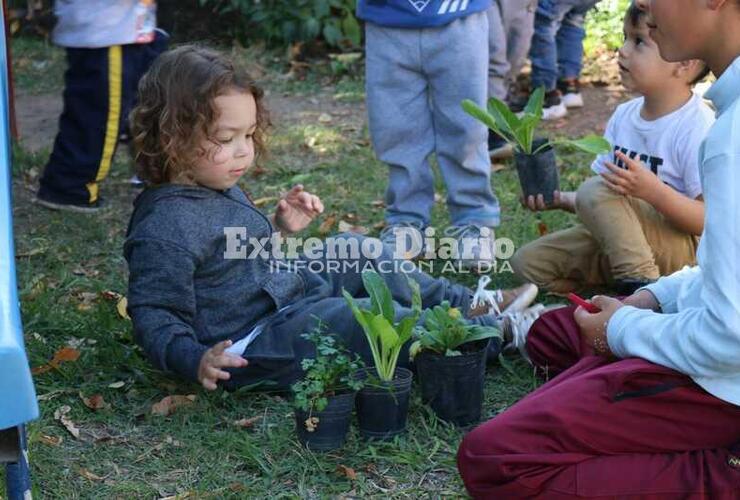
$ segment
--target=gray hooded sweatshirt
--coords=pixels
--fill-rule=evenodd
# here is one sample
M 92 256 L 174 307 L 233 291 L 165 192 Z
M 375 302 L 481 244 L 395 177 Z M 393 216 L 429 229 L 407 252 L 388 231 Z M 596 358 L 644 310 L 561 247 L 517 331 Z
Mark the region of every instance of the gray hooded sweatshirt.
M 297 273 L 271 271 L 269 259 L 225 259 L 226 241 L 224 227 L 246 227 L 247 237 L 269 238 L 274 230 L 269 219 L 256 208 L 239 188 L 233 187 L 223 192 L 201 187 L 169 184 L 146 189 L 136 199 L 124 246 L 124 254 L 129 266 L 128 310 L 133 322 L 135 338 L 155 366 L 162 370 L 174 372 L 196 382 L 200 359 L 210 346 L 227 339 L 236 341 L 247 335 L 257 322 L 271 316 L 279 309 L 304 297 L 306 287 L 304 279 Z

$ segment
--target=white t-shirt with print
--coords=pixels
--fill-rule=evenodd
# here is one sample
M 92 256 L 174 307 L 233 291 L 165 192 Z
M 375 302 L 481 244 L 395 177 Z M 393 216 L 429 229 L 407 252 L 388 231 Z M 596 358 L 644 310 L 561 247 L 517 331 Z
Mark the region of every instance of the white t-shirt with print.
M 622 162 L 616 160 L 615 151 L 620 150 L 630 157 L 639 159 L 645 167 L 651 169 L 662 181 L 693 200 L 703 193 L 699 173 L 699 148 L 714 120 L 714 112 L 699 95 L 693 94 L 690 100 L 679 109 L 655 120 L 647 121 L 640 114 L 645 98 L 640 97 L 619 105 L 608 122 L 604 136 L 612 146 L 612 152 L 598 156 L 592 164 L 592 170 L 598 174 L 608 171 L 604 163 L 610 161 L 623 168 Z

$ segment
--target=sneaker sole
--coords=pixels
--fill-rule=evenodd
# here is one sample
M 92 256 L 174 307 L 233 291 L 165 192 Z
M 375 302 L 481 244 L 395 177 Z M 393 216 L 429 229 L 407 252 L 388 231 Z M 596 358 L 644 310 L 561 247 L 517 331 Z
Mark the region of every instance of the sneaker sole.
M 102 209 L 101 207 L 85 207 L 74 205 L 58 203 L 53 202 L 36 197 L 33 199 L 33 203 L 55 211 L 65 211 L 74 213 L 91 214 L 99 213 Z
M 570 93 L 572 94 L 565 94 L 562 98 L 562 102 L 566 108 L 580 108 L 584 107 L 584 102 L 581 94 L 576 94 Z
M 525 290 L 525 291 L 518 295 L 502 312 L 502 314 L 520 312 L 524 310 L 532 304 L 538 295 L 539 290 L 537 286 L 533 284 L 529 284 Z
M 562 102 L 558 105 L 549 107 L 544 109 L 542 119 L 545 120 L 554 120 L 562 118 L 567 115 L 567 108 Z

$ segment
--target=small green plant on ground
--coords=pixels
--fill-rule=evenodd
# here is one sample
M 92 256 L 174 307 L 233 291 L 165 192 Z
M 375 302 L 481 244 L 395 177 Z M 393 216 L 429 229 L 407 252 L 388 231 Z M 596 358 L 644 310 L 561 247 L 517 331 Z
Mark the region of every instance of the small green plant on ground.
M 536 130 L 542 119 L 544 96 L 544 89 L 540 87 L 533 92 L 529 99 L 521 117 L 510 110 L 506 103 L 494 97 L 490 98 L 486 110 L 480 107 L 472 101 L 467 99 L 463 101 L 462 105 L 464 110 L 500 136 L 514 147 L 518 152 L 529 155 L 534 155 L 546 148 L 559 144 L 569 145 L 591 154 L 602 154 L 610 151 L 610 144 L 602 137 L 594 134 L 590 134 L 580 139 L 574 140 L 565 138 L 548 141 L 534 149 Z
M 415 330 L 416 339 L 410 349 L 412 357 L 425 349 L 446 356 L 458 356 L 462 354 L 458 348 L 464 344 L 494 337 L 502 337 L 500 332 L 496 327 L 472 324 L 463 319 L 462 314 L 458 308 L 450 307 L 449 301 L 445 301 L 427 311 L 423 326 L 418 326 Z
M 292 385 L 295 407 L 310 413 L 323 411 L 328 404 L 328 398 L 338 393 L 359 391 L 363 385 L 363 381 L 355 375 L 365 365 L 356 353 L 353 357 L 344 346 L 331 334 L 326 333 L 324 324 L 320 322 L 313 330 L 300 336 L 316 345 L 316 354 L 315 358 L 304 359 L 301 364 L 305 374 L 302 380 Z
M 343 294 L 356 319 L 363 329 L 370 345 L 377 374 L 381 381 L 392 381 L 395 374 L 397 362 L 401 349 L 406 342 L 411 339 L 414 327 L 421 313 L 421 297 L 418 283 L 409 277 L 408 283 L 412 291 L 412 314 L 402 318 L 399 322 L 395 322 L 395 310 L 390 290 L 381 276 L 376 271 L 368 270 L 362 273 L 363 284 L 370 298 L 371 304 L 371 310 L 361 309 L 356 300 L 344 289 Z

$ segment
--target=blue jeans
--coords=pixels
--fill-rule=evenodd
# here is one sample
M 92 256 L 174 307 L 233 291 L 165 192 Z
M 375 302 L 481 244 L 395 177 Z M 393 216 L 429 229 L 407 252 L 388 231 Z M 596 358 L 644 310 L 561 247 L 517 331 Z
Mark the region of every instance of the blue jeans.
M 567 79 L 576 78 L 580 75 L 582 64 L 585 14 L 600 0 L 539 0 L 535 17 L 534 30 L 530 52 L 530 57 L 532 64 L 531 84 L 533 89 L 544 85 L 546 91 L 554 90 L 558 79 Z

